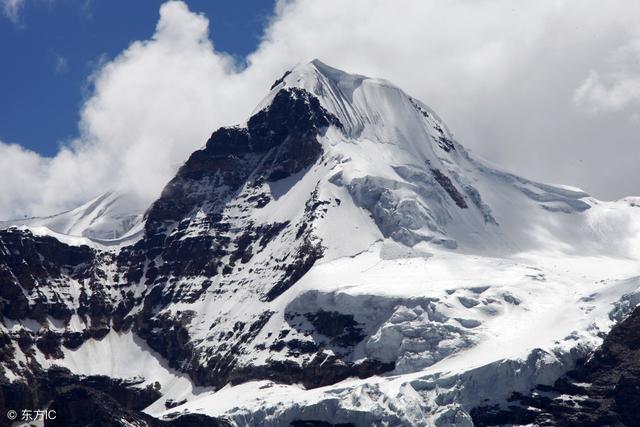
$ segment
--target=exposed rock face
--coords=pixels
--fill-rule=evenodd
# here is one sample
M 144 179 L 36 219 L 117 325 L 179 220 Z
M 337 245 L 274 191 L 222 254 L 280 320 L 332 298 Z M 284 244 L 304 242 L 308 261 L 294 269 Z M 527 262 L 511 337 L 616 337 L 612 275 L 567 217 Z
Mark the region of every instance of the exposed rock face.
M 514 393 L 506 407 L 478 407 L 471 412 L 476 425 L 529 424 L 568 426 L 636 426 L 640 417 L 640 309 L 636 308 L 630 316 L 615 326 L 605 338 L 601 347 L 585 360 L 581 361 L 575 369 L 557 380 L 553 386 L 538 386 L 528 395 Z
M 119 263 L 127 270 L 126 277 L 144 282 L 147 295 L 142 303 L 141 319 L 136 320 L 137 332 L 157 351 L 169 359 L 173 367 L 188 370 L 198 384 L 220 387 L 236 377 L 236 359 L 252 341 L 270 317 L 268 310 L 257 317 L 234 323 L 232 335 L 222 326 L 218 338 L 213 338 L 217 329 L 213 324 L 209 330 L 209 338 L 220 342 L 220 352 L 202 354 L 188 332 L 189 314 L 162 313 L 163 309 L 178 302 L 196 303 L 213 283 L 221 299 L 228 298 L 229 288 L 248 285 L 251 276 L 262 282 L 262 288 L 255 288 L 255 299 L 268 302 L 274 300 L 299 280 L 322 254 L 321 242 L 312 235 L 315 206 L 311 205 L 299 223 L 275 222 L 255 224 L 249 216 L 251 209 L 260 209 L 273 197 L 267 189 L 271 182 L 283 180 L 313 165 L 323 153 L 316 138 L 330 125 L 341 127 L 337 119 L 321 107 L 317 99 L 304 90 L 293 88 L 278 91 L 270 106 L 251 117 L 245 127 L 222 128 L 214 133 L 203 150 L 195 152 L 165 189 L 148 213 L 145 238 L 132 248 L 121 253 Z M 288 247 L 282 248 L 278 257 L 254 262 L 254 257 L 274 241 L 290 236 L 295 228 L 295 236 Z M 241 379 L 272 377 L 268 369 L 262 368 L 251 374 L 248 368 L 241 368 Z M 234 272 L 247 271 L 248 278 L 240 281 L 234 278 Z
M 351 361 L 323 352 L 323 345 L 301 344 L 297 350 L 307 355 L 302 362 L 274 361 L 262 366 L 238 365 L 238 357 L 250 351 L 253 341 L 273 314 L 267 310 L 255 317 L 236 321 L 230 331 L 222 319 L 206 326 L 206 342 L 192 326 L 194 310 L 172 311 L 175 304 L 200 304 L 211 287 L 219 301 L 229 300 L 240 287 L 251 286 L 255 301 L 272 302 L 293 286 L 323 254 L 322 242 L 314 235 L 314 221 L 322 215 L 322 206 L 327 203 L 313 192 L 298 223 L 272 221 L 256 225 L 249 215 L 250 210 L 261 208 L 273 198 L 268 186 L 311 167 L 323 154 L 317 139 L 329 125 L 341 128 L 339 121 L 322 107 L 316 98 L 300 88 L 289 88 L 278 91 L 269 107 L 252 116 L 245 127 L 221 128 L 213 134 L 203 149 L 192 154 L 147 213 L 144 238 L 115 254 L 84 246 L 70 246 L 50 237 L 38 237 L 26 230 L 10 229 L 0 232 L 0 308 L 5 318 L 16 320 L 34 319 L 44 325 L 50 318 L 68 325 L 74 315 L 87 325 L 82 331 L 72 332 L 45 329 L 2 335 L 5 362 L 19 373 L 26 369 L 13 363 L 14 341 L 28 355 L 34 347 L 52 361 L 64 357 L 63 349 L 77 350 L 88 338 L 101 339 L 110 329 L 132 330 L 169 361 L 171 367 L 188 373 L 197 385 L 220 387 L 254 379 L 270 379 L 290 383 L 299 382 L 311 387 L 331 384 L 352 376 L 366 377 L 393 369 L 393 364 L 371 360 Z M 92 414 L 100 420 L 119 417 L 129 422 L 150 421 L 134 413 L 156 400 L 130 394 L 125 386 L 110 385 L 107 378 L 67 379 L 57 375 L 53 380 L 31 363 L 31 376 L 26 383 L 5 383 L 3 393 L 24 401 L 4 401 L 3 408 L 33 406 L 49 395 L 66 425 L 82 425 Z M 362 339 L 352 326 L 338 322 L 337 328 L 346 327 L 345 335 L 336 337 L 344 346 L 352 336 Z M 288 241 L 268 258 L 255 260 L 257 255 L 268 250 L 272 241 Z M 247 272 L 242 280 L 235 279 L 239 271 Z
M 96 253 L 88 247 L 73 247 L 66 245 L 51 237 L 34 237 L 30 232 L 11 229 L 0 231 L 0 309 L 4 317 L 14 320 L 28 318 L 42 321 L 49 315 L 61 320 L 70 318 L 72 313 L 70 306 L 74 301 L 62 299 L 64 292 L 57 293 L 55 298 L 46 298 L 44 288 L 70 288 L 70 281 L 84 281 L 93 275 L 92 269 L 96 262 Z M 102 286 L 97 283 L 95 290 L 99 292 Z
M 56 415 L 54 419 L 45 421 L 44 426 L 49 427 L 83 427 L 90 426 L 119 427 L 123 425 L 131 425 L 149 427 L 197 427 L 201 426 L 222 427 L 231 426 L 226 421 L 198 414 L 188 414 L 166 421 L 156 419 L 139 411 L 139 408 L 133 408 L 123 405 L 112 395 L 91 387 L 74 384 L 57 389 L 48 410 L 54 410 Z
M 45 372 L 35 368 L 29 385 L 22 383 L 0 383 L 0 405 L 4 415 L 10 409 L 46 408 L 55 412 L 54 417 L 44 420 L 44 426 L 82 427 L 87 426 L 121 426 L 125 422 L 141 426 L 180 426 L 201 425 L 222 426 L 227 425 L 224 421 L 202 416 L 199 424 L 189 417 L 177 417 L 170 421 L 161 421 L 139 412 L 161 396 L 156 386 L 141 388 L 134 382 L 100 376 L 79 377 L 62 368 L 52 368 Z

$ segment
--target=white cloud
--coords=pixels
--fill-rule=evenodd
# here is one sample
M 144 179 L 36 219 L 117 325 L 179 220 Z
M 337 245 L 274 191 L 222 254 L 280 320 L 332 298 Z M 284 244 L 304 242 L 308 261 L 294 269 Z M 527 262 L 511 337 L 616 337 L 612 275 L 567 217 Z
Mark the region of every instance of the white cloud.
M 507 0 L 393 1 L 354 0 L 347 2 L 284 2 L 261 49 L 251 58 L 255 64 L 282 64 L 293 58 L 318 57 L 336 67 L 391 80 L 438 111 L 462 143 L 495 162 L 534 179 L 578 185 L 602 198 L 614 198 L 629 194 L 640 194 L 640 171 L 631 159 L 638 157 L 637 125 L 620 114 L 592 117 L 576 107 L 573 101 L 574 91 L 591 69 L 601 67 L 612 50 L 634 38 L 640 13 L 640 3 L 615 0 L 604 2 L 593 0 L 577 0 L 534 2 L 515 2 Z
M 20 14 L 22 9 L 24 5 L 24 0 L 2 0 L 2 9 L 5 16 L 15 24 L 19 23 L 20 19 Z
M 17 146 L 0 142 L 1 169 L 5 178 L 0 183 L 0 218 L 50 214 L 76 205 L 107 190 L 124 189 L 134 192 L 147 201 L 153 200 L 189 154 L 201 146 L 216 127 L 239 121 L 259 98 L 264 88 L 253 89 L 236 79 L 233 64 L 225 55 L 215 53 L 208 38 L 208 22 L 205 17 L 191 13 L 182 2 L 171 2 L 163 5 L 155 34 L 150 40 L 134 43 L 115 59 L 102 65 L 92 77 L 91 95 L 81 110 L 80 137 L 52 158 L 42 158 Z
M 628 193 L 640 194 L 640 172 L 632 159 L 637 158 L 637 125 L 618 114 L 593 117 L 577 109 L 573 101 L 575 88 L 584 83 L 589 70 L 612 67 L 609 52 L 633 39 L 640 3 L 611 0 L 607 2 L 584 0 L 515 3 L 509 0 L 452 1 L 420 0 L 364 0 L 311 2 L 291 0 L 281 1 L 259 47 L 248 59 L 246 69 L 238 69 L 230 57 L 215 51 L 208 34 L 206 17 L 190 12 L 184 3 L 175 1 L 164 3 L 155 33 L 150 40 L 135 42 L 118 57 L 101 65 L 92 78 L 93 88 L 81 112 L 80 137 L 50 160 L 0 142 L 0 153 L 6 178 L 0 185 L 0 218 L 12 215 L 51 213 L 72 206 L 112 187 L 130 189 L 150 202 L 191 152 L 201 146 L 216 127 L 244 120 L 275 79 L 295 63 L 316 57 L 340 69 L 389 79 L 440 112 L 462 143 L 521 174 L 540 180 L 580 185 L 602 197 L 616 197 Z M 605 94 L 618 82 L 598 73 L 592 85 L 605 84 Z
M 607 69 L 603 74 L 593 71 L 589 75 L 576 90 L 574 97 L 575 102 L 580 106 L 593 113 L 612 112 L 617 112 L 630 109 L 630 117 L 636 117 L 640 104 L 640 39 L 633 39 L 615 50 L 611 56 Z
M 45 178 L 41 175 L 47 171 L 47 161 L 36 153 L 26 150 L 15 144 L 6 144 L 0 141 L 0 167 L 3 177 L 0 181 L 0 206 L 4 216 L 16 217 L 23 213 L 23 207 L 31 205 L 43 196 L 38 185 Z M 18 191 L 16 185 L 20 187 Z

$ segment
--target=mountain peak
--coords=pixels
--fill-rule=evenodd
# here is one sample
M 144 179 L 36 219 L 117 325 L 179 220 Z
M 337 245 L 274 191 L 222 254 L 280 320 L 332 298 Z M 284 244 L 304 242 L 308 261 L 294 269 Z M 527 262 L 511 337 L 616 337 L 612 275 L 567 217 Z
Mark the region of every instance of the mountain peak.
M 145 393 L 135 405 L 153 416 L 172 418 L 184 412 L 207 412 L 236 424 L 296 424 L 296 420 L 320 419 L 317 424 L 345 423 L 403 425 L 472 425 L 473 408 L 483 404 L 489 417 L 500 401 L 551 381 L 598 342 L 614 320 L 623 318 L 640 299 L 637 265 L 640 258 L 638 208 L 632 199 L 618 203 L 599 202 L 574 189 L 537 183 L 493 167 L 453 140 L 445 125 L 427 106 L 386 81 L 345 73 L 316 60 L 297 66 L 278 81 L 245 126 L 222 127 L 187 160 L 148 211 L 136 243 L 110 251 L 103 244 L 71 246 L 58 236 L 41 236 L 31 228 L 0 230 L 0 352 L 0 381 L 6 394 L 39 408 L 51 403 L 50 385 L 66 389 L 74 381 L 114 393 Z M 54 219 L 66 231 L 105 232 L 103 214 L 127 214 L 125 199 L 109 194 Z M 63 373 L 59 366 L 83 377 L 57 379 Z M 104 384 L 104 374 L 127 381 Z
M 330 66 L 317 59 L 307 62 L 298 64 L 274 82 L 269 93 L 259 104 L 254 112 L 264 109 L 272 102 L 277 92 L 282 89 L 295 87 L 305 90 L 317 98 L 325 109 L 337 117 L 343 126 L 346 135 L 353 138 L 364 137 L 384 142 L 394 141 L 400 143 L 415 139 L 415 133 L 424 133 L 424 120 L 428 121 L 437 133 L 448 140 L 453 139 L 446 125 L 431 108 L 408 95 L 398 87 L 387 80 L 349 73 Z
M 286 83 L 286 86 L 296 86 L 302 88 L 310 84 L 324 84 L 328 83 L 337 84 L 349 82 L 356 80 L 368 79 L 367 75 L 351 74 L 327 64 L 318 59 L 314 59 L 307 62 L 303 62 L 296 65 L 291 69 L 286 71 L 282 77 L 276 81 L 272 89 L 279 83 Z
M 294 68 L 291 75 L 304 74 L 306 70 L 314 72 L 316 76 L 321 76 L 323 81 L 324 80 L 332 82 L 333 84 L 344 85 L 354 84 L 354 82 L 359 82 L 365 79 L 376 80 L 381 83 L 383 81 L 379 79 L 375 79 L 362 75 L 349 73 L 337 68 L 335 68 L 317 59 L 314 59 L 307 63 L 300 64 Z
M 585 194 L 564 188 L 536 183 L 495 168 L 470 153 L 454 139 L 443 120 L 428 106 L 388 81 L 344 72 L 315 59 L 295 66 L 274 83 L 270 92 L 258 107 L 256 115 L 277 107 L 273 104 L 284 96 L 303 97 L 317 103 L 340 126 L 329 126 L 326 132 L 317 135 L 331 184 L 343 188 L 356 205 L 368 212 L 383 236 L 411 247 L 427 243 L 460 250 L 499 253 L 512 252 L 518 248 L 531 248 L 546 244 L 528 233 L 523 233 L 519 223 L 533 221 L 548 228 L 548 214 L 538 215 L 538 208 L 554 213 L 552 224 L 565 224 L 565 218 L 556 214 L 581 212 L 591 208 Z M 329 245 L 333 250 L 345 246 L 345 242 L 338 238 Z M 334 193 L 335 189 L 328 185 L 327 193 Z M 518 200 L 523 203 L 512 210 Z M 563 235 L 570 240 L 576 236 Z

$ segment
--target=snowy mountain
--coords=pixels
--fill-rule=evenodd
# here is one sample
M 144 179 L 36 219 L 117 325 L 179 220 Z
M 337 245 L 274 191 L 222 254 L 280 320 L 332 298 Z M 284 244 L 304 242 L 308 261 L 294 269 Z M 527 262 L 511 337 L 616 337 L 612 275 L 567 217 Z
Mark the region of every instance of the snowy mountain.
M 0 229 L 5 229 L 13 226 L 27 228 L 37 233 L 48 234 L 58 237 L 62 235 L 70 237 L 81 237 L 107 244 L 122 240 L 131 241 L 131 237 L 141 232 L 144 212 L 147 207 L 133 194 L 113 192 L 107 192 L 74 209 L 47 217 L 38 217 L 16 220 L 0 221 Z
M 588 378 L 597 378 L 603 391 L 624 375 L 627 387 L 640 385 L 640 380 L 627 372 L 622 362 L 635 354 L 618 347 L 640 342 L 629 329 L 640 297 L 640 198 L 602 203 L 578 189 L 534 182 L 499 169 L 465 149 L 430 108 L 387 81 L 344 73 L 315 60 L 298 66 L 277 80 L 245 124 L 216 130 L 203 148 L 191 155 L 146 214 L 138 237 L 115 247 L 100 241 L 115 229 L 93 221 L 91 204 L 45 226 L 61 234 L 58 238 L 35 231 L 40 222 L 0 231 L 0 300 L 4 320 L 1 329 L 4 409 L 49 401 L 80 426 L 85 420 L 64 409 L 79 399 L 107 418 L 148 425 L 199 423 L 241 425 L 439 425 L 566 423 L 585 418 L 623 424 L 634 404 L 622 405 L 605 393 L 590 395 Z M 613 352 L 620 356 L 611 363 L 620 375 L 602 379 L 603 365 L 588 356 Z M 118 222 L 116 238 L 135 234 L 136 220 Z M 65 233 L 92 237 L 91 244 L 64 237 Z

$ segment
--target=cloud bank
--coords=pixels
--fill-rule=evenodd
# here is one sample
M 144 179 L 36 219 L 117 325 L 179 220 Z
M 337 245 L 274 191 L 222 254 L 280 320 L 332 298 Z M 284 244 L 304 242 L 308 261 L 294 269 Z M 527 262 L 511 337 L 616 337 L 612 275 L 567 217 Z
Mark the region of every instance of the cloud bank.
M 640 37 L 629 41 L 614 51 L 609 58 L 607 69 L 602 73 L 593 70 L 575 92 L 575 102 L 585 109 L 594 113 L 630 111 L 633 119 L 637 120 L 640 109 Z
M 81 111 L 80 136 L 52 158 L 43 158 L 16 145 L 0 143 L 0 165 L 6 178 L 0 181 L 0 218 L 46 214 L 69 208 L 112 188 L 135 192 L 144 203 L 153 200 L 189 154 L 203 144 L 215 127 L 244 121 L 275 79 L 294 64 L 317 57 L 331 65 L 349 71 L 389 79 L 434 108 L 447 121 L 460 143 L 517 173 L 542 181 L 577 185 L 602 198 L 616 198 L 628 194 L 640 194 L 640 169 L 635 165 L 638 149 L 640 82 L 640 52 L 636 22 L 640 12 L 640 2 L 579 0 L 517 3 L 506 0 L 395 1 L 365 0 L 312 2 L 291 0 L 280 2 L 259 46 L 242 69 L 228 56 L 215 50 L 215 44 L 208 37 L 208 18 L 191 12 L 183 2 L 173 1 L 163 4 L 155 33 L 149 40 L 135 42 L 116 58 L 102 65 L 92 77 L 92 91 Z

